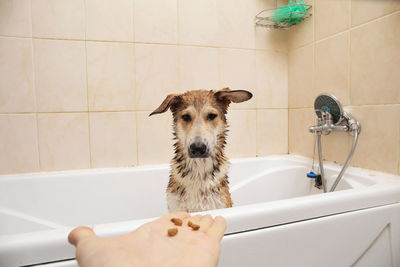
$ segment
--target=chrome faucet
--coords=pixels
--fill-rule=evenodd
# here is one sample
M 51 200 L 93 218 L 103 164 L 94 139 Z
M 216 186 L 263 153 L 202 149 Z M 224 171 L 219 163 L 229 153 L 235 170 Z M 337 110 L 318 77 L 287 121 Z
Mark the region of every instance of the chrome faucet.
M 341 104 L 334 96 L 327 94 L 320 94 L 316 99 L 314 105 L 315 111 L 318 117 L 318 124 L 314 126 L 309 127 L 309 132 L 317 134 L 317 138 L 320 173 L 323 188 L 324 192 L 328 192 L 328 187 L 327 189 L 323 165 L 322 154 L 322 148 L 321 135 L 327 135 L 334 131 L 338 131 L 347 132 L 354 137 L 350 153 L 342 169 L 329 190 L 329 192 L 334 191 L 339 182 L 344 174 L 344 173 L 347 168 L 354 153 L 361 127 L 360 122 L 348 113 L 343 110 Z
M 349 131 L 349 127 L 346 125 L 337 125 L 333 123 L 332 116 L 330 112 L 320 109 L 319 109 L 315 112 L 320 112 L 322 116 L 318 116 L 318 125 L 309 127 L 309 131 L 312 133 L 319 132 L 320 134 L 327 135 L 331 133 L 333 131 L 341 131 L 345 132 Z

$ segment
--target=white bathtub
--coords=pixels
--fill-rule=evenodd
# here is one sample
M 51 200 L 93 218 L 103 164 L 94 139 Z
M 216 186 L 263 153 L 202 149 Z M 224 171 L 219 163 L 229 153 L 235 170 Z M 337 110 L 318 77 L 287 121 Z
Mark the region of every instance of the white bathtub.
M 310 170 L 311 160 L 298 156 L 287 155 L 262 158 L 231 160 L 230 186 L 234 203 L 234 208 L 209 211 L 214 215 L 223 215 L 227 221 L 226 234 L 222 242 L 222 251 L 219 266 L 400 266 L 400 177 L 361 169 L 349 168 L 338 188 L 337 192 L 322 194 L 304 174 Z M 143 223 L 166 212 L 165 189 L 167 184 L 169 169 L 166 165 L 129 168 L 105 169 L 0 176 L 0 266 L 76 266 L 73 249 L 67 242 L 67 235 L 72 228 L 79 225 L 91 225 L 100 236 L 110 236 L 131 231 Z M 326 164 L 327 177 L 332 177 L 339 172 L 339 167 L 332 164 Z

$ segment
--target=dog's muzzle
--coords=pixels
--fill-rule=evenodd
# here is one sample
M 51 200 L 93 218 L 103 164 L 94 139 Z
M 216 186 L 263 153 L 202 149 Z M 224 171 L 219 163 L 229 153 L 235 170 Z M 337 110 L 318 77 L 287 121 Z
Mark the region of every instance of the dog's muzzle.
M 204 143 L 200 141 L 195 141 L 197 142 L 193 142 L 189 147 L 189 156 L 192 158 L 204 158 L 208 157 L 208 154 L 207 147 Z

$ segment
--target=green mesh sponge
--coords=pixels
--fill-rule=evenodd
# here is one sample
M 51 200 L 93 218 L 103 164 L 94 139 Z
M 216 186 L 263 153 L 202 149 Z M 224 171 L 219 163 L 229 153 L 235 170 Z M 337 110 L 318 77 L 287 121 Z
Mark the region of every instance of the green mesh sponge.
M 304 0 L 300 0 L 299 2 L 295 2 L 292 0 L 290 0 L 289 4 L 286 6 L 283 4 L 281 8 L 274 12 L 272 19 L 273 22 L 276 23 L 280 24 L 291 25 L 298 24 L 304 17 L 307 11 L 307 8 L 305 3 Z

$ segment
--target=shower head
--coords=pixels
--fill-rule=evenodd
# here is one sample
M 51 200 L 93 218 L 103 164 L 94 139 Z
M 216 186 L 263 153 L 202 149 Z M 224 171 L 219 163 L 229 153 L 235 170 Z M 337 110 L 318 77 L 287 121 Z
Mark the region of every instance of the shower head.
M 334 124 L 338 124 L 342 121 L 343 117 L 343 109 L 341 104 L 337 99 L 335 96 L 328 94 L 324 93 L 319 95 L 318 96 L 315 100 L 314 104 L 314 108 L 317 115 L 320 119 L 322 118 L 322 114 L 321 110 L 323 110 L 330 113 L 332 117 L 332 120 Z

